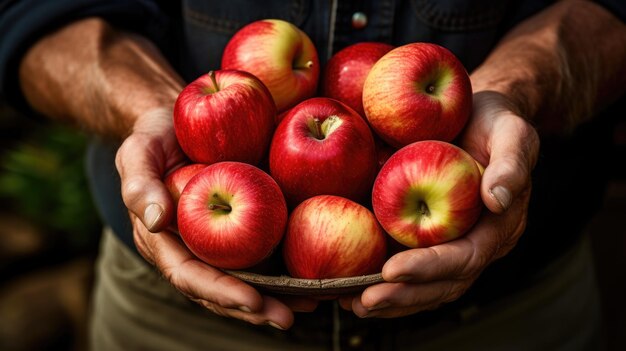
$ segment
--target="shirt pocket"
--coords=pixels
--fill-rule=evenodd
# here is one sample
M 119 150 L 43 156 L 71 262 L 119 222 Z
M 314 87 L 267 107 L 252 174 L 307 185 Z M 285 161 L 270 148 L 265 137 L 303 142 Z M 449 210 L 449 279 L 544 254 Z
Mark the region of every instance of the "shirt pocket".
M 497 27 L 505 17 L 509 1 L 502 0 L 412 0 L 411 5 L 417 20 L 431 28 L 446 32 L 482 31 L 491 28 Z
M 188 0 L 183 2 L 183 20 L 182 29 L 184 33 L 184 41 L 181 48 L 181 72 L 187 80 L 191 80 L 204 73 L 220 68 L 221 55 L 226 44 L 236 31 L 245 25 L 257 20 L 274 18 L 286 20 L 298 26 L 302 25 L 309 11 L 309 0 L 291 0 L 286 2 L 278 0 L 261 1 L 239 0 L 213 1 Z

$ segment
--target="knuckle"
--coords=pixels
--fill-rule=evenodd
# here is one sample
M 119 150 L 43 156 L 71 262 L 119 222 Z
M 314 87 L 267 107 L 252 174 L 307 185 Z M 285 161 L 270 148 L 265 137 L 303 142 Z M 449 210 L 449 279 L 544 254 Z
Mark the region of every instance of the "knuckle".
M 131 207 L 141 198 L 144 191 L 145 185 L 141 178 L 134 177 L 132 178 L 123 180 L 122 185 L 122 197 L 125 204 L 129 207 Z
M 485 247 L 479 248 L 475 246 L 472 246 L 472 250 L 465 252 L 464 264 L 460 266 L 460 268 L 456 275 L 456 281 L 472 281 L 476 279 L 484 269 L 486 267 L 490 264 L 496 251 L 496 247 Z

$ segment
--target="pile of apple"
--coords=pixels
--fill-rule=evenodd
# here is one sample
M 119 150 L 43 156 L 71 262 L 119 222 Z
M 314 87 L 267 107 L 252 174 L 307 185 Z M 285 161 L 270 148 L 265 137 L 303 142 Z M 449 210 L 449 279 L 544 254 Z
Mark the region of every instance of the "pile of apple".
M 179 96 L 174 108 L 174 129 L 179 143 L 191 163 L 170 173 L 164 181 L 177 202 L 177 226 L 183 241 L 198 258 L 213 266 L 225 269 L 249 269 L 263 262 L 275 253 L 280 256 L 290 276 L 300 278 L 334 278 L 372 274 L 380 271 L 395 242 L 407 248 L 426 247 L 454 239 L 464 234 L 476 221 L 482 208 L 479 192 L 481 168 L 470 155 L 452 143 L 470 117 L 472 93 L 468 74 L 456 57 L 445 48 L 428 43 L 413 43 L 398 47 L 372 42 L 355 44 L 336 53 L 322 71 L 314 44 L 306 34 L 290 23 L 279 20 L 262 20 L 246 25 L 233 36 L 223 52 L 221 69 L 205 74 L 185 87 Z

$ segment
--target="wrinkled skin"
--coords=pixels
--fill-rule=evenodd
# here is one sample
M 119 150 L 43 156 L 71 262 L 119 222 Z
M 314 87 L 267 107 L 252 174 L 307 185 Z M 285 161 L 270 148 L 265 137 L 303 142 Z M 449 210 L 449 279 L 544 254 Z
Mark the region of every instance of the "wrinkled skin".
M 473 117 L 460 140 L 460 145 L 486 167 L 481 184 L 481 196 L 487 208 L 475 226 L 464 236 L 455 240 L 427 248 L 409 249 L 394 255 L 384 265 L 382 273 L 386 282 L 369 287 L 361 295 L 340 298 L 341 306 L 361 317 L 398 317 L 436 308 L 443 304 L 457 299 L 466 291 L 490 263 L 508 253 L 515 245 L 525 228 L 531 185 L 530 181 L 531 171 L 536 162 L 539 149 L 539 136 L 531 125 L 511 111 L 509 102 L 501 95 L 493 92 L 475 93 Z M 505 198 L 497 199 L 491 190 L 498 186 L 504 187 L 510 191 L 510 201 Z

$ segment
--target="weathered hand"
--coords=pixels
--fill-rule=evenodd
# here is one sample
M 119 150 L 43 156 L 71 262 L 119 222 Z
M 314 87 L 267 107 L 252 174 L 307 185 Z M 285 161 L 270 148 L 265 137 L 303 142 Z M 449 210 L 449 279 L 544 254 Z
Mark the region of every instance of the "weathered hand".
M 511 250 L 525 229 L 531 183 L 530 174 L 536 162 L 539 149 L 539 138 L 533 127 L 515 113 L 513 107 L 502 95 L 491 92 L 475 93 L 473 116 L 460 139 L 460 145 L 486 167 L 481 184 L 481 196 L 487 208 L 475 226 L 465 236 L 449 242 L 427 248 L 409 249 L 392 256 L 384 265 L 382 273 L 386 282 L 369 287 L 359 296 L 341 298 L 340 302 L 343 308 L 351 310 L 360 317 L 398 317 L 436 308 L 443 304 L 459 298 L 473 283 L 484 269 L 496 259 L 503 256 Z
M 293 311 L 310 310 L 316 308 L 313 301 L 293 299 L 282 301 L 276 298 L 261 295 L 257 290 L 245 283 L 199 260 L 190 252 L 176 233 L 168 228 L 175 213 L 171 196 L 162 182 L 163 176 L 185 162 L 185 158 L 177 143 L 172 127 L 171 110 L 159 109 L 150 112 L 137 121 L 131 134 L 124 142 L 118 151 L 116 158 L 116 165 L 122 179 L 122 195 L 125 203 L 129 210 L 133 226 L 134 238 L 138 250 L 147 261 L 155 265 L 169 282 L 190 299 L 219 315 L 243 320 L 253 324 L 268 324 L 284 330 L 293 324 Z

